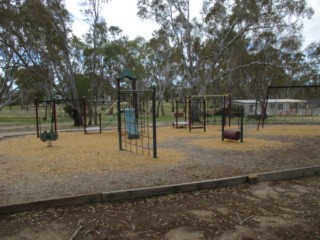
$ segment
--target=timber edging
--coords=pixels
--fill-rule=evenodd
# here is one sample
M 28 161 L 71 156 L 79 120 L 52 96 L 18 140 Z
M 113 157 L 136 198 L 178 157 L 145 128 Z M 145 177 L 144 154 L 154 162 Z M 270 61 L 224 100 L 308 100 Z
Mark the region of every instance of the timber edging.
M 315 166 L 298 168 L 286 170 L 239 176 L 210 180 L 177 184 L 133 189 L 124 190 L 89 194 L 70 197 L 61 198 L 38 201 L 2 206 L 0 206 L 0 215 L 40 209 L 46 208 L 57 207 L 95 203 L 102 203 L 144 198 L 179 193 L 195 191 L 207 189 L 212 189 L 222 187 L 231 186 L 249 183 L 251 184 L 266 181 L 271 181 L 286 180 L 305 177 L 309 177 L 317 175 L 320 175 L 320 166 Z

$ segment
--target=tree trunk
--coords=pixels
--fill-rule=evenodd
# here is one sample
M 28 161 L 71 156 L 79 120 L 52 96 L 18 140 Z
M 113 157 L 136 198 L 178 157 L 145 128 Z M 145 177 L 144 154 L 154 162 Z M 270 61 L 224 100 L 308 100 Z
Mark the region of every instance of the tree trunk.
M 45 104 L 45 115 L 43 120 L 46 121 L 47 121 L 48 108 L 48 104 L 46 102 Z
M 175 100 L 173 96 L 171 96 L 171 112 L 175 112 Z
M 156 117 L 157 118 L 159 117 L 159 113 L 160 109 L 159 111 L 160 107 L 160 103 L 161 104 L 159 99 L 157 106 Z
M 163 100 L 161 103 L 161 112 L 162 116 L 165 116 L 164 105 L 163 104 Z

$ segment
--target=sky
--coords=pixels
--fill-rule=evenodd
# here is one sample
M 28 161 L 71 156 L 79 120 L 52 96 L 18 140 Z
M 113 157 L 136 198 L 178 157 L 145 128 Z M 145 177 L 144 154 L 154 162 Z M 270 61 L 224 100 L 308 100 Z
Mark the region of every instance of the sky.
M 103 6 L 103 10 L 101 15 L 106 21 L 109 26 L 112 25 L 120 27 L 123 31 L 123 34 L 128 36 L 131 40 L 138 36 L 141 36 L 147 39 L 150 39 L 154 30 L 158 29 L 158 25 L 150 20 L 140 20 L 136 15 L 137 13 L 136 0 L 112 0 Z M 320 42 L 320 0 L 307 0 L 310 6 L 314 9 L 315 13 L 311 20 L 305 20 L 303 33 L 304 39 L 304 46 L 306 46 L 312 42 Z M 72 14 L 74 18 L 73 30 L 76 35 L 80 37 L 88 30 L 86 24 L 83 20 L 83 16 L 79 9 L 83 8 L 79 4 L 81 0 L 66 0 L 66 7 Z M 191 17 L 198 15 L 202 6 L 202 1 L 196 0 L 190 0 Z

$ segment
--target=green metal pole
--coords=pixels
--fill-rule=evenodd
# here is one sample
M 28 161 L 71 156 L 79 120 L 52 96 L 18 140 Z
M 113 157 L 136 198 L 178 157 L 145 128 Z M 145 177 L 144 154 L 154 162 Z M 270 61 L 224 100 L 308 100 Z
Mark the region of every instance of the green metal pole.
M 221 131 L 222 141 L 224 141 L 224 131 L 225 117 L 225 112 L 224 114 L 225 108 L 222 108 L 222 118 L 221 122 L 222 126 L 221 124 L 221 129 L 222 133 Z
M 102 122 L 101 124 L 102 117 L 100 112 L 99 114 L 99 130 L 101 135 L 102 131 Z
M 54 97 L 52 101 L 53 105 L 52 108 L 53 114 L 54 128 L 55 133 L 57 133 L 57 126 L 56 111 L 56 101 Z
M 87 125 L 87 121 L 86 108 L 86 98 L 84 95 L 82 99 L 83 113 L 83 120 L 84 134 L 88 133 L 87 132 L 86 129 Z
M 118 123 L 118 127 L 119 143 L 119 150 L 122 150 L 122 144 L 121 127 L 121 111 L 120 98 L 121 100 L 120 93 L 120 81 L 118 78 L 117 83 L 117 109 L 118 113 L 117 111 Z
M 207 115 L 206 108 L 206 100 L 204 97 L 203 102 L 203 113 L 204 117 L 203 115 L 204 121 L 204 132 L 206 132 L 206 119 L 207 121 L 206 116 Z
M 175 128 L 178 128 L 178 116 L 179 112 L 178 105 L 179 107 L 178 101 L 176 98 L 175 102 L 176 106 L 175 104 L 176 108 L 175 115 Z
M 157 88 L 153 87 L 152 96 L 152 102 L 153 106 L 152 111 L 153 119 L 152 117 L 153 121 L 153 157 L 156 158 L 157 158 L 157 144 L 156 127 L 156 104 L 155 106 L 156 100 L 156 89 Z
M 244 112 L 242 108 L 240 113 L 241 115 L 240 129 L 241 135 L 240 134 L 241 137 L 240 142 L 243 143 L 243 124 Z
M 228 114 L 229 128 L 231 125 L 231 113 L 232 109 L 231 102 L 231 94 L 229 94 L 228 97 Z
M 189 114 L 189 132 L 191 132 L 192 126 L 192 108 L 191 110 L 192 106 L 191 107 L 192 103 L 191 97 L 190 95 L 188 100 Z
M 37 133 L 37 137 L 38 139 L 40 135 L 39 132 L 39 122 L 38 107 L 38 98 L 35 98 L 34 101 L 35 108 L 36 114 L 36 127 Z

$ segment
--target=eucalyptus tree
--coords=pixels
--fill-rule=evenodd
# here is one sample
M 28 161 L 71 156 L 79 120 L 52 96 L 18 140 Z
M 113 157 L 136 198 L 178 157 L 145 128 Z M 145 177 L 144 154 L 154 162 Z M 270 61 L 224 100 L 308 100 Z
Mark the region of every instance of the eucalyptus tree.
M 12 50 L 14 54 L 15 67 L 28 69 L 37 74 L 46 81 L 50 81 L 51 92 L 47 97 L 52 97 L 53 92 L 59 92 L 72 99 L 78 99 L 78 95 L 75 83 L 74 75 L 70 59 L 69 44 L 70 25 L 71 21 L 69 13 L 65 8 L 63 0 L 26 0 L 22 1 L 6 1 L 1 5 L 0 38 L 0 42 L 3 46 Z M 77 111 L 81 111 L 78 103 L 74 107 Z M 81 120 L 80 116 L 74 123 L 81 124 Z M 47 69 L 50 73 L 38 71 L 42 69 Z M 39 68 L 34 68 L 34 66 L 42 66 Z M 59 87 L 63 84 L 63 88 Z
M 104 56 L 104 60 L 105 65 L 108 70 L 108 77 L 113 80 L 112 85 L 116 87 L 115 81 L 118 76 L 119 78 L 119 73 L 126 69 L 130 69 L 137 78 L 136 84 L 138 89 L 144 89 L 151 86 L 150 80 L 153 76 L 149 76 L 145 69 L 146 61 L 147 63 L 146 40 L 142 37 L 137 37 L 133 40 L 129 40 L 127 36 L 123 36 L 121 34 L 116 38 L 115 38 L 106 45 L 103 52 Z M 117 31 L 118 33 L 119 27 Z
M 44 63 L 43 59 L 44 59 L 45 48 L 43 46 L 45 36 L 40 36 L 47 27 L 46 15 L 42 3 L 38 1 L 26 1 L 22 2 L 18 1 L 7 1 L 1 4 L 0 9 L 1 20 L 0 21 L 0 34 L 1 56 L 2 60 L 1 63 L 5 77 L 6 85 L 12 87 L 16 77 L 15 73 L 20 69 L 30 69 L 34 71 L 33 67 Z M 41 77 L 47 77 L 40 71 L 33 72 Z M 39 12 L 38 19 L 32 15 L 32 11 Z M 40 22 L 39 18 L 43 18 L 43 21 Z
M 85 7 L 83 11 L 85 19 L 89 26 L 89 31 L 85 35 L 85 39 L 87 46 L 86 50 L 84 51 L 84 55 L 86 60 L 85 64 L 86 70 L 86 74 L 90 74 L 90 93 L 89 116 L 89 125 L 93 124 L 97 125 L 97 105 L 100 97 L 102 93 L 101 82 L 102 76 L 101 70 L 102 59 L 100 54 L 102 46 L 106 44 L 107 40 L 107 25 L 104 19 L 101 15 L 104 3 L 108 3 L 108 0 L 83 0 L 81 4 Z
M 170 43 L 179 51 L 181 63 L 182 71 L 180 79 L 187 82 L 187 87 L 196 87 L 197 85 L 199 75 L 198 74 L 197 69 L 199 58 L 197 57 L 192 49 L 192 45 L 197 33 L 195 29 L 196 22 L 191 20 L 190 13 L 190 7 L 189 0 L 138 0 L 138 16 L 143 19 L 151 19 L 159 23 L 162 29 L 166 31 L 170 39 Z M 182 82 L 181 85 L 186 84 Z
M 320 42 L 311 43 L 305 50 L 306 60 L 306 63 L 307 61 L 309 67 L 308 72 L 308 79 L 306 79 L 306 82 L 310 83 L 308 84 L 320 85 Z
M 21 107 L 26 107 L 28 110 L 28 105 L 33 103 L 35 96 L 39 99 L 45 99 L 52 94 L 51 83 L 49 80 L 49 77 L 45 78 L 36 73 L 41 72 L 44 74 L 49 74 L 48 68 L 45 66 L 33 66 L 29 68 L 22 68 L 15 71 L 14 76 L 15 80 L 15 84 L 18 88 L 21 102 Z M 45 115 L 45 120 L 47 117 Z
M 146 70 L 147 57 L 146 40 L 142 37 L 136 37 L 135 39 L 126 41 L 125 45 L 126 51 L 125 55 L 121 56 L 122 60 L 121 62 L 125 68 L 127 68 L 131 69 L 137 78 L 137 89 L 141 89 L 150 88 L 152 85 L 152 80 L 153 76 L 149 74 Z
M 152 19 L 159 23 L 171 36 L 172 44 L 180 50 L 180 54 L 184 67 L 184 72 L 190 84 L 201 95 L 210 85 L 221 85 L 221 81 L 227 81 L 232 82 L 232 76 L 226 76 L 237 71 L 241 73 L 240 69 L 244 69 L 254 65 L 269 66 L 279 66 L 277 59 L 271 57 L 273 50 L 281 52 L 283 43 L 291 38 L 301 39 L 302 19 L 313 15 L 313 10 L 308 7 L 305 0 L 283 0 L 279 1 L 261 0 L 257 1 L 239 0 L 207 0 L 203 1 L 202 19 L 190 20 L 190 5 L 189 0 L 138 0 L 139 17 L 146 19 Z M 264 54 L 269 54 L 268 58 L 249 57 L 251 55 L 256 56 Z M 277 41 L 269 42 L 262 36 L 269 36 Z M 280 62 L 280 66 L 285 68 L 285 62 Z M 197 48 L 192 48 L 198 40 Z M 272 52 L 266 53 L 264 49 L 268 49 Z M 239 56 L 245 57 L 243 60 Z
M 125 59 L 127 59 L 123 56 L 126 56 L 128 51 L 127 50 L 126 46 L 128 41 L 128 39 L 124 37 L 120 37 L 116 39 L 114 39 L 104 46 L 103 47 L 101 54 L 103 55 L 104 59 L 103 63 L 105 67 L 106 72 L 106 76 L 109 80 L 110 84 L 116 87 L 116 80 L 119 75 L 119 74 L 123 69 L 125 65 Z
M 46 45 L 50 53 L 49 57 L 52 68 L 53 66 L 54 77 L 55 81 L 58 81 L 59 85 L 66 86 L 67 92 L 64 91 L 64 88 L 60 88 L 64 94 L 63 96 L 69 96 L 69 99 L 74 100 L 79 100 L 79 97 L 75 79 L 75 75 L 71 59 L 71 54 L 70 49 L 71 49 L 69 36 L 71 29 L 71 17 L 68 11 L 65 9 L 64 0 L 46 0 L 46 9 L 48 9 L 49 18 L 53 28 L 53 34 L 48 36 L 50 41 Z M 82 118 L 80 114 L 82 110 L 79 101 L 71 101 L 70 106 L 75 114 L 73 115 L 74 121 L 74 125 L 78 126 L 82 125 Z
M 164 30 L 161 29 L 155 33 L 153 38 L 148 41 L 146 48 L 146 70 L 150 78 L 151 84 L 155 86 L 157 91 L 158 104 L 156 113 L 158 117 L 161 109 L 161 114 L 165 115 L 163 107 L 163 102 L 165 97 L 165 93 L 169 91 L 172 84 L 178 78 L 179 62 L 176 58 L 177 54 L 177 50 L 170 45 L 170 40 L 166 34 Z
M 2 108 L 8 105 L 16 102 L 21 96 L 18 92 L 19 89 L 15 83 L 15 78 L 14 74 L 16 70 L 13 57 L 14 55 L 13 51 L 11 49 L 7 48 L 0 44 L 0 110 L 1 112 Z
M 293 1 L 289 0 L 275 1 L 264 0 L 254 1 L 238 0 L 240 1 L 226 0 L 217 0 L 215 1 L 204 1 L 203 13 L 204 18 L 205 30 L 208 40 L 214 42 L 214 47 L 211 54 L 203 58 L 204 62 L 210 62 L 213 67 L 212 69 L 213 81 L 218 79 L 237 70 L 247 68 L 256 65 L 261 65 L 260 71 L 264 68 L 274 68 L 268 73 L 274 73 L 276 68 L 280 68 L 275 72 L 283 72 L 289 67 L 288 62 L 283 59 L 289 51 L 292 54 L 297 53 L 301 47 L 301 40 L 302 18 L 309 17 L 314 13 L 312 9 L 308 8 L 305 0 L 297 0 Z M 228 55 L 228 51 L 240 41 L 245 41 L 248 57 L 242 61 L 238 61 L 225 67 L 224 63 Z M 258 87 L 266 86 L 277 78 L 269 74 L 264 74 L 263 81 Z M 235 51 L 234 56 L 238 56 Z M 260 93 L 265 91 L 256 91 Z
M 70 51 L 72 67 L 75 74 L 83 74 L 85 73 L 84 56 L 84 52 L 87 47 L 83 40 L 78 37 L 74 35 L 71 39 L 70 42 Z M 79 94 L 80 97 L 83 95 Z

